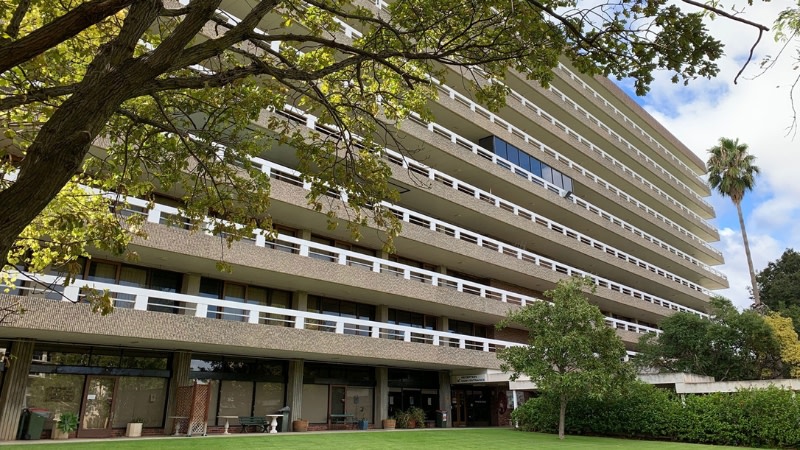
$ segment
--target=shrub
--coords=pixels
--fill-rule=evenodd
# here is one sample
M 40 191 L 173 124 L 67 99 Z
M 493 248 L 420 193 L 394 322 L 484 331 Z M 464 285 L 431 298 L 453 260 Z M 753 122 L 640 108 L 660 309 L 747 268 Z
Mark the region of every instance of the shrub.
M 709 444 L 779 448 L 799 447 L 800 443 L 800 402 L 792 392 L 775 388 L 703 395 L 689 395 L 679 397 L 666 390 L 637 382 L 629 386 L 621 393 L 598 400 L 587 396 L 571 401 L 567 409 L 566 430 L 567 434 L 584 434 L 680 441 Z M 528 401 L 512 413 L 512 418 L 518 421 L 522 430 L 553 433 L 557 431 L 559 401 L 555 396 L 544 394 Z

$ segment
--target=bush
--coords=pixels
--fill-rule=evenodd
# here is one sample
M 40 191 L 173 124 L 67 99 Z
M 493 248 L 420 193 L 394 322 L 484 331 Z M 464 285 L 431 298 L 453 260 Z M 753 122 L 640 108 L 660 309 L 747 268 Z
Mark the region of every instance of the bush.
M 666 390 L 637 382 L 631 385 L 622 393 L 599 400 L 587 397 L 575 398 L 568 403 L 565 428 L 568 434 L 585 434 L 663 440 L 673 440 L 696 443 L 758 447 L 785 448 L 800 446 L 800 402 L 792 392 L 775 388 L 703 395 L 687 395 L 683 399 Z M 557 431 L 559 401 L 555 396 L 545 394 L 528 401 L 512 413 L 512 418 L 518 421 L 522 430 L 553 433 Z

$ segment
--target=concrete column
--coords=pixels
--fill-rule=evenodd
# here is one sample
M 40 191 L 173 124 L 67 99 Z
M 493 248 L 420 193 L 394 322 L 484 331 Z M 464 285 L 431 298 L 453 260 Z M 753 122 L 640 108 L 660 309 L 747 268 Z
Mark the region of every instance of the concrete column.
M 10 348 L 11 357 L 10 363 L 6 368 L 3 385 L 0 394 L 0 441 L 16 439 L 20 417 L 24 404 L 27 382 L 33 353 L 34 345 L 33 341 L 12 341 Z
M 438 331 L 448 331 L 449 327 L 449 318 L 445 316 L 440 316 L 437 324 L 438 326 Z
M 376 367 L 376 377 L 375 400 L 375 408 L 374 412 L 375 416 L 374 421 L 376 429 L 380 424 L 382 428 L 382 420 L 388 418 L 388 403 L 389 399 L 388 376 L 388 367 Z
M 288 374 L 287 391 L 286 395 L 287 399 L 287 404 L 290 408 L 289 422 L 302 418 L 303 386 L 304 360 L 290 360 Z
M 378 305 L 376 308 L 376 321 L 383 323 L 388 323 L 389 317 L 389 307 L 386 305 Z
M 452 410 L 451 412 L 452 400 L 450 378 L 450 371 L 439 371 L 439 410 L 446 411 L 447 413 L 447 422 L 442 424 L 446 428 L 452 427 Z
M 292 303 L 291 308 L 295 310 L 302 311 L 307 311 L 308 306 L 307 308 L 308 293 L 303 291 L 294 291 L 292 295 Z
M 200 287 L 201 275 L 192 273 L 184 274 L 182 282 L 181 293 L 191 295 L 199 295 L 200 291 Z M 194 310 L 190 309 L 181 309 L 179 314 L 190 315 L 194 315 Z M 186 306 L 184 303 L 182 306 Z
M 188 273 L 183 275 L 182 289 L 182 293 L 190 295 L 198 295 L 200 292 L 200 287 L 201 275 L 192 273 Z
M 191 358 L 191 353 L 187 351 L 179 351 L 174 353 L 172 359 L 171 376 L 169 382 L 169 390 L 167 399 L 168 411 L 167 416 L 171 416 L 175 415 L 176 408 L 177 390 L 178 387 L 190 385 L 191 381 L 189 377 Z M 165 423 L 165 434 L 170 434 L 174 428 L 174 420 L 168 418 Z M 216 413 L 209 410 L 209 416 Z
M 297 235 L 296 237 L 309 241 L 311 240 L 311 236 L 312 234 L 311 230 L 298 230 Z

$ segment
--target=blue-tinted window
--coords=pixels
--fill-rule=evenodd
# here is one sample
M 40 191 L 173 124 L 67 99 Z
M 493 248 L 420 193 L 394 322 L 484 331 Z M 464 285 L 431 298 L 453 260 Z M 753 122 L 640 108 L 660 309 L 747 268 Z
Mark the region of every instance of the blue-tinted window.
M 528 171 L 530 171 L 530 166 L 531 158 L 528 154 L 520 152 L 519 157 L 519 166 L 524 169 Z
M 542 164 L 538 159 L 531 157 L 530 166 L 531 164 L 531 172 L 535 175 L 539 176 L 540 178 L 542 175 Z
M 503 158 L 507 158 L 507 150 L 506 148 L 507 146 L 505 142 L 499 139 L 495 138 L 494 141 L 494 151 L 499 157 Z
M 508 155 L 507 159 L 512 163 L 518 165 L 519 161 L 519 150 L 510 145 L 508 147 Z

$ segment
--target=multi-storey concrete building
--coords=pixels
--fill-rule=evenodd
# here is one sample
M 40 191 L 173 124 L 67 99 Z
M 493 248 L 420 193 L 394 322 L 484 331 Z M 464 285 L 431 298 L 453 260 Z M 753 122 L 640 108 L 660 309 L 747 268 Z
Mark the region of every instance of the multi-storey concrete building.
M 561 65 L 550 89 L 544 89 L 512 74 L 506 82 L 511 89 L 506 106 L 492 114 L 454 86 L 440 85 L 440 100 L 432 107 L 437 123 L 407 121 L 399 132 L 407 146 L 421 149 L 410 158 L 389 152 L 400 201 L 391 206 L 404 223 L 394 254 L 383 253 L 380 234 L 368 232 L 356 243 L 345 229 L 328 231 L 324 215 L 309 208 L 291 149 L 272 151 L 260 163 L 272 180 L 272 213 L 280 236 L 272 241 L 256 234 L 223 251 L 233 271 L 218 272 L 221 237 L 190 232 L 168 220 L 179 214 L 176 203 L 166 197 L 152 209 L 133 198 L 128 214 L 145 214 L 148 239 L 133 243 L 140 260 L 133 264 L 99 253 L 84 261 L 81 279 L 55 293 L 22 281 L 8 295 L 29 310 L 0 331 L 0 345 L 10 356 L 0 368 L 0 439 L 14 439 L 21 408 L 80 415 L 79 437 L 119 434 L 127 422 L 140 417 L 151 434 L 172 431 L 177 387 L 197 381 L 211 386 L 208 424 L 216 431 L 236 416 L 264 416 L 288 405 L 291 419 L 305 418 L 318 429 L 363 417 L 374 427 L 400 410 L 418 405 L 432 421 L 437 410 L 448 412 L 447 426 L 506 425 L 511 407 L 522 397 L 500 370 L 495 350 L 526 341 L 525 330 L 493 328 L 508 311 L 539 299 L 560 279 L 573 275 L 592 276 L 599 288 L 591 298 L 632 351 L 641 333 L 657 331 L 660 320 L 679 310 L 704 315 L 710 290 L 728 287 L 725 277 L 713 267 L 724 262 L 720 253 L 708 244 L 718 239 L 703 173 L 705 164 L 608 79 L 585 77 Z M 111 290 L 117 310 L 104 318 L 90 313 L 87 305 L 53 300 L 79 298 L 83 287 Z M 318 127 L 314 118 L 290 109 L 278 114 L 305 126 Z

